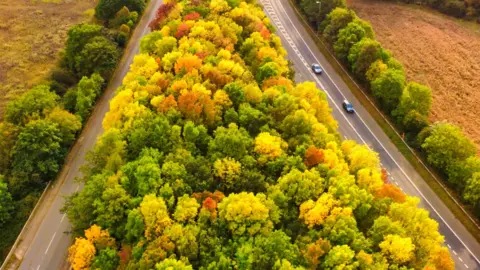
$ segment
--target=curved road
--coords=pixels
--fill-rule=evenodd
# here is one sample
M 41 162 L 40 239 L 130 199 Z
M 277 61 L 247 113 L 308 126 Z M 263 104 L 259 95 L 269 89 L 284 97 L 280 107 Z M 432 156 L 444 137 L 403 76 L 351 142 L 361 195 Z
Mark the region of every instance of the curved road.
M 71 238 L 67 233 L 72 228 L 65 215 L 60 213 L 60 209 L 64 206 L 64 197 L 71 194 L 76 191 L 81 187 L 79 183 L 75 182 L 75 178 L 81 178 L 82 175 L 79 169 L 85 162 L 85 154 L 92 149 L 98 136 L 103 133 L 102 125 L 102 121 L 109 108 L 109 101 L 113 98 L 115 91 L 122 83 L 124 77 L 128 71 L 135 55 L 139 50 L 140 38 L 149 32 L 148 24 L 155 17 L 155 12 L 163 1 L 160 0 L 151 0 L 134 32 L 122 59 L 113 76 L 111 81 L 104 94 L 97 103 L 95 108 L 80 137 L 77 141 L 72 149 L 73 156 L 67 162 L 65 166 L 67 171 L 65 177 L 57 180 L 61 186 L 59 191 L 53 200 L 32 242 L 26 251 L 18 269 L 25 270 L 35 269 L 33 270 L 46 269 L 50 270 L 67 268 L 66 257 L 68 248 L 71 242 Z
M 263 4 L 265 12 L 277 29 L 277 33 L 281 38 L 284 46 L 287 50 L 289 59 L 294 63 L 297 82 L 308 81 L 315 81 L 318 87 L 326 92 L 329 103 L 333 110 L 334 118 L 339 122 L 339 130 L 345 139 L 352 139 L 365 144 L 375 151 L 379 153 L 382 165 L 390 173 L 389 181 L 399 187 L 406 193 L 421 199 L 420 206 L 429 211 L 431 217 L 439 223 L 439 230 L 445 237 L 445 244 L 450 250 L 455 263 L 456 269 L 480 269 L 480 245 L 450 211 L 397 149 L 376 122 L 362 106 L 350 91 L 348 87 L 317 48 L 314 42 L 296 15 L 288 0 L 258 0 Z M 344 99 L 348 99 L 352 103 L 356 110 L 355 114 L 348 114 L 342 109 L 341 104 Z M 311 63 L 319 63 L 323 69 L 323 74 L 315 75 L 311 70 Z
M 327 93 L 330 105 L 333 109 L 333 115 L 339 123 L 339 130 L 344 137 L 364 143 L 379 153 L 383 165 L 390 173 L 390 181 L 398 186 L 408 194 L 421 198 L 421 206 L 429 211 L 432 217 L 439 222 L 441 231 L 456 263 L 456 269 L 480 269 L 480 245 L 476 241 L 421 178 L 414 169 L 396 148 L 371 116 L 365 111 L 340 77 L 317 48 L 314 42 L 301 24 L 287 0 L 262 0 L 266 12 L 276 27 L 291 60 L 295 66 L 297 82 L 308 81 L 313 81 Z M 125 55 L 104 95 L 98 103 L 80 138 L 76 143 L 73 149 L 79 151 L 67 164 L 68 170 L 59 191 L 38 230 L 32 243 L 26 252 L 19 269 L 60 269 L 68 266 L 65 261 L 67 249 L 71 240 L 67 232 L 71 229 L 66 217 L 59 212 L 64 202 L 64 196 L 69 195 L 81 187 L 73 180 L 77 177 L 81 177 L 79 170 L 80 166 L 85 162 L 85 154 L 93 147 L 97 137 L 103 132 L 101 124 L 104 117 L 109 108 L 109 101 L 114 95 L 114 91 L 121 83 L 135 54 L 138 52 L 140 37 L 148 33 L 147 24 L 153 17 L 157 8 L 161 5 L 161 0 L 152 0 L 135 31 Z M 346 98 L 356 107 L 356 113 L 352 115 L 346 114 L 341 108 L 341 101 Z M 318 62 L 324 68 L 324 73 L 318 77 L 310 71 L 310 63 Z

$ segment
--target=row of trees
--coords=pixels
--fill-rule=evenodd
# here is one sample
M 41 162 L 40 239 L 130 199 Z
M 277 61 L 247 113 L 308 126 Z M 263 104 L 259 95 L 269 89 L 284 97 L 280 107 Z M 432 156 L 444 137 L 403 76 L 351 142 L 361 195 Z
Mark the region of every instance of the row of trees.
M 460 128 L 452 124 L 443 122 L 430 124 L 428 117 L 432 102 L 431 89 L 416 82 L 406 82 L 405 76 L 402 65 L 375 39 L 371 25 L 357 17 L 354 11 L 346 8 L 344 2 L 334 0 L 322 1 L 322 12 L 318 12 L 319 5 L 312 5 L 313 0 L 301 0 L 300 5 L 311 24 L 318 25 L 319 32 L 331 45 L 336 57 L 349 67 L 356 79 L 361 82 L 377 102 L 379 106 L 386 114 L 390 115 L 399 128 L 406 133 L 406 141 L 413 147 L 425 154 L 428 163 L 437 169 L 444 177 L 447 183 L 457 191 L 465 202 L 473 206 L 475 214 L 480 217 L 480 160 L 477 156 L 475 144 L 467 138 Z M 328 13 L 322 18 L 319 14 Z
M 0 235 L 2 251 L 9 249 L 23 225 L 46 183 L 54 179 L 61 168 L 64 159 L 76 136 L 88 118 L 97 99 L 101 94 L 117 64 L 130 31 L 137 21 L 139 13 L 130 11 L 121 4 L 113 14 L 103 18 L 108 21 L 109 29 L 99 24 L 78 24 L 69 29 L 64 52 L 57 66 L 43 84 L 34 87 L 8 104 L 4 120 L 0 125 Z M 104 9 L 105 1 L 100 1 L 97 7 L 97 13 Z M 124 1 L 107 1 L 111 3 L 120 4 Z M 142 12 L 145 3 L 137 11 Z
M 69 249 L 69 261 L 74 269 L 380 269 L 454 269 L 453 262 L 438 230 L 438 224 L 428 216 L 428 212 L 417 207 L 418 199 L 406 196 L 396 186 L 386 183 L 386 175 L 380 168 L 378 155 L 353 141 L 341 141 L 325 95 L 311 82 L 296 84 L 279 37 L 258 4 L 251 1 L 197 0 L 164 3 L 157 12 L 152 28 L 156 30 L 142 39 L 140 54 L 136 56 L 103 121 L 104 132 L 88 156 L 88 165 L 84 171 L 84 189 L 68 198 L 64 209 L 73 226 L 74 243 Z

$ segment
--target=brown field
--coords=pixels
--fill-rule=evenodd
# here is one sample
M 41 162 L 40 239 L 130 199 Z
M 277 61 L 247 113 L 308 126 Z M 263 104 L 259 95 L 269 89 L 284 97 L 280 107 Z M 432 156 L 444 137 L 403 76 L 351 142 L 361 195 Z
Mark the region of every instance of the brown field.
M 354 9 L 361 18 L 370 21 L 376 33 L 376 38 L 382 43 L 384 47 L 392 51 L 394 56 L 403 63 L 408 79 L 417 81 L 430 86 L 433 94 L 433 107 L 430 117 L 432 121 L 446 120 L 461 126 L 470 137 L 480 146 L 480 115 L 478 108 L 480 104 L 480 34 L 476 24 L 453 19 L 438 13 L 414 6 L 409 6 L 386 2 L 366 0 L 347 0 L 348 6 Z
M 0 0 L 0 119 L 2 119 L 6 102 L 29 88 L 36 83 L 40 82 L 55 64 L 58 53 L 64 46 L 67 31 L 71 25 L 90 20 L 93 14 L 92 9 L 95 5 L 96 0 Z

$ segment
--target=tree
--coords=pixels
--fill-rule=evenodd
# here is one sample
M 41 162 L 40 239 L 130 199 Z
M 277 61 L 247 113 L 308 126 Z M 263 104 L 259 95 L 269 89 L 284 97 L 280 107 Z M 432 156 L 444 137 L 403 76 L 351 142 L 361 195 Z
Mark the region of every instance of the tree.
M 129 0 L 125 1 L 119 0 L 100 0 L 95 8 L 95 15 L 97 19 L 103 20 L 107 20 L 112 19 L 117 12 L 125 5 L 130 11 L 135 11 L 141 14 L 146 5 L 145 0 Z
M 315 25 L 321 23 L 332 10 L 336 8 L 346 8 L 346 3 L 342 0 L 321 0 L 321 7 L 317 0 L 301 0 L 300 4 L 310 23 Z
M 236 124 L 232 123 L 233 124 L 229 124 L 228 128 L 220 127 L 217 128 L 214 133 L 214 138 L 209 144 L 209 151 L 212 156 L 219 157 L 231 157 L 236 160 L 240 160 L 251 148 L 252 144 L 252 140 L 246 131 L 242 128 L 239 129 Z
M 386 60 L 387 56 L 383 49 L 378 41 L 372 39 L 365 37 L 351 47 L 349 52 L 348 59 L 350 66 L 356 77 L 363 81 L 366 79 L 366 73 L 372 64 L 379 59 Z
M 6 174 L 10 167 L 12 160 L 12 151 L 17 140 L 18 136 L 20 132 L 20 128 L 8 122 L 2 122 L 0 125 L 0 174 Z
M 274 76 L 279 75 L 278 66 L 275 62 L 269 62 L 267 63 L 266 63 L 259 68 L 256 76 L 256 80 L 261 84 L 264 80 Z
M 337 7 L 331 12 L 327 15 L 326 20 L 321 24 L 325 26 L 323 32 L 324 37 L 329 41 L 333 43 L 336 39 L 339 31 L 346 26 L 356 18 L 356 14 L 353 10 Z
M 372 32 L 367 32 L 366 28 L 368 25 L 371 29 L 371 26 L 357 18 L 352 22 L 351 22 L 345 27 L 341 29 L 338 34 L 337 39 L 334 44 L 334 51 L 338 58 L 345 62 L 347 61 L 350 49 L 354 44 L 358 42 L 365 37 L 371 38 L 373 39 Z
M 457 161 L 465 160 L 469 157 L 475 155 L 476 151 L 476 148 L 473 142 L 464 135 L 460 128 L 451 124 L 441 122 L 434 124 L 431 128 L 431 134 L 425 140 L 421 146 L 426 153 L 428 162 L 439 169 L 445 171 L 448 165 L 452 164 Z
M 71 246 L 68 251 L 69 255 L 68 256 L 68 260 L 73 268 L 71 269 L 77 270 L 88 269 L 96 253 L 94 245 L 88 240 L 84 238 L 76 238 L 74 245 Z
M 379 246 L 384 254 L 394 263 L 399 265 L 404 264 L 412 260 L 414 256 L 415 245 L 412 244 L 412 240 L 408 237 L 403 238 L 397 235 L 388 235 L 384 237 L 385 240 L 379 244 Z
M 371 82 L 378 78 L 380 75 L 388 69 L 388 65 L 386 64 L 381 60 L 375 60 L 377 61 L 373 62 L 366 73 L 366 79 Z
M 166 259 L 161 262 L 156 264 L 155 269 L 158 270 L 191 270 L 193 269 L 192 266 L 188 265 L 181 261 L 177 261 L 176 259 Z
M 389 235 L 396 235 L 401 236 L 405 235 L 405 231 L 401 225 L 400 222 L 396 222 L 392 221 L 389 217 L 385 216 L 380 216 L 375 220 L 373 226 L 370 228 L 369 233 L 373 241 L 374 245 L 377 245 L 384 241 L 385 237 Z
M 119 257 L 116 250 L 110 248 L 106 248 L 106 249 L 101 250 L 95 257 L 91 266 L 92 269 L 109 270 L 116 270 L 119 263 Z
M 463 198 L 468 202 L 472 204 L 475 208 L 476 207 L 480 206 L 480 173 L 476 171 L 468 181 L 463 194 Z
M 1 227 L 7 222 L 11 219 L 11 213 L 14 208 L 12 197 L 8 189 L 7 185 L 4 181 L 4 179 L 3 175 L 0 175 L 0 227 Z
M 90 111 L 93 107 L 97 97 L 101 92 L 104 80 L 99 74 L 95 73 L 89 78 L 84 76 L 80 81 L 77 87 L 77 93 L 75 110 L 77 115 L 84 121 L 88 118 Z
M 350 249 L 348 245 L 340 245 L 338 246 L 334 246 L 328 253 L 325 258 L 323 262 L 323 266 L 328 269 L 344 269 L 353 262 L 354 256 L 355 258 L 355 253 L 354 251 Z
M 59 98 L 59 96 L 52 92 L 50 90 L 49 86 L 43 85 L 39 85 L 31 89 L 21 96 L 14 100 L 8 103 L 7 106 L 5 115 L 6 121 L 16 125 L 23 125 L 27 124 L 30 120 L 44 116 L 44 111 L 47 109 L 51 109 L 57 105 Z
M 160 40 L 163 40 L 163 36 L 161 32 L 157 31 L 154 31 L 144 36 L 140 41 L 140 53 L 145 54 L 153 53 L 156 50 L 157 46 L 156 44 L 158 41 L 163 42 Z M 159 55 L 157 56 L 161 57 L 164 55 Z M 165 37 L 166 40 L 169 37 Z M 174 42 L 175 42 L 176 45 L 176 39 Z
M 404 88 L 405 80 L 405 75 L 400 71 L 388 69 L 377 78 L 371 84 L 372 93 L 382 108 L 388 112 L 390 112 L 396 108 L 398 104 Z
M 403 92 L 400 99 L 398 107 L 393 111 L 392 110 L 392 115 L 397 117 L 401 119 L 405 117 L 410 111 L 414 110 L 420 114 L 424 116 L 428 116 L 432 104 L 432 100 L 431 89 L 426 86 L 419 84 L 415 82 L 409 82 Z
M 70 28 L 68 32 L 67 37 L 65 52 L 65 59 L 68 67 L 71 71 L 75 71 L 75 59 L 78 53 L 82 51 L 83 47 L 94 37 L 101 36 L 104 29 L 100 25 L 94 24 L 78 24 Z
M 264 233 L 268 232 L 272 229 L 273 223 L 278 219 L 278 214 L 274 203 L 263 194 L 257 194 L 242 192 L 243 193 L 236 194 L 232 193 L 221 201 L 218 205 L 218 215 L 221 221 L 225 223 L 232 234 L 240 236 L 243 235 L 248 235 L 252 236 L 258 233 Z
M 50 111 L 46 118 L 57 125 L 60 132 L 64 147 L 68 147 L 74 142 L 76 133 L 80 130 L 82 126 L 81 122 L 78 117 L 64 110 L 57 107 Z
M 13 171 L 19 173 L 25 173 L 30 176 L 38 173 L 42 180 L 46 180 L 55 175 L 60 169 L 60 162 L 64 156 L 65 151 L 61 146 L 63 142 L 61 131 L 59 130 L 58 125 L 49 120 L 35 120 L 28 123 L 19 135 L 18 139 L 13 150 Z
M 108 78 L 116 67 L 119 56 L 117 45 L 103 36 L 98 36 L 91 39 L 85 44 L 79 53 L 75 55 L 75 71 L 81 76 L 89 76 L 94 73 L 98 73 L 102 75 L 103 78 Z

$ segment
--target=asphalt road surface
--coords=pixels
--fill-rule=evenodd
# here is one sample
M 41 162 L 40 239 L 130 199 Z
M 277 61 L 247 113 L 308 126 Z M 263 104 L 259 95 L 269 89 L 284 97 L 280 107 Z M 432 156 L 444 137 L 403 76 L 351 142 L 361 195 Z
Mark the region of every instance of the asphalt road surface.
M 456 269 L 480 269 L 480 246 L 470 234 L 421 178 L 414 169 L 396 148 L 371 116 L 362 107 L 345 84 L 318 49 L 295 15 L 287 0 L 262 0 L 266 12 L 278 30 L 277 34 L 282 38 L 283 43 L 289 54 L 289 58 L 295 65 L 297 82 L 308 81 L 313 81 L 327 93 L 330 105 L 333 109 L 333 115 L 339 123 L 339 130 L 345 139 L 353 139 L 367 145 L 379 153 L 383 167 L 391 173 L 389 180 L 398 186 L 408 194 L 421 198 L 421 206 L 429 211 L 432 217 L 440 223 L 440 231 L 445 237 L 445 243 L 451 252 L 456 264 Z M 128 70 L 129 66 L 138 50 L 140 37 L 148 33 L 147 23 L 154 17 L 154 11 L 161 5 L 161 0 L 152 0 L 134 33 L 130 45 L 122 62 L 116 72 L 109 87 L 97 105 L 89 121 L 75 147 L 79 147 L 78 153 L 68 165 L 70 169 L 65 180 L 48 213 L 40 226 L 32 244 L 26 253 L 19 269 L 60 269 L 66 266 L 66 256 L 68 247 L 72 240 L 67 233 L 71 228 L 67 218 L 59 211 L 65 203 L 63 197 L 77 191 L 81 186 L 73 180 L 81 175 L 79 168 L 85 161 L 85 155 L 93 146 L 98 136 L 103 132 L 101 123 L 106 113 L 109 109 L 109 101 L 114 95 L 114 90 L 121 85 L 122 80 Z M 344 99 L 348 99 L 354 106 L 356 110 L 356 114 L 346 114 L 340 105 Z M 319 63 L 325 72 L 321 75 L 314 75 L 309 67 L 313 63 Z
M 67 163 L 69 170 L 58 193 L 39 228 L 33 241 L 29 248 L 26 252 L 20 265 L 19 269 L 24 270 L 36 269 L 34 270 L 45 269 L 52 270 L 57 269 L 68 268 L 66 261 L 66 257 L 68 248 L 71 243 L 71 238 L 67 233 L 71 228 L 68 218 L 59 212 L 64 204 L 64 197 L 73 193 L 82 187 L 73 180 L 81 177 L 81 173 L 79 169 L 85 162 L 85 154 L 92 149 L 96 141 L 97 137 L 103 133 L 102 125 L 102 121 L 105 115 L 109 110 L 109 101 L 113 98 L 115 91 L 122 83 L 124 77 L 128 71 L 133 58 L 139 51 L 140 38 L 149 32 L 148 23 L 155 17 L 155 12 L 163 1 L 159 0 L 151 0 L 138 25 L 133 33 L 131 41 L 105 93 L 98 102 L 81 136 L 75 144 L 74 148 L 78 147 L 78 154 Z
M 445 237 L 445 244 L 450 250 L 455 263 L 456 269 L 480 269 L 480 245 L 450 211 L 397 149 L 379 126 L 350 91 L 348 87 L 317 48 L 315 43 L 305 29 L 287 0 L 261 0 L 265 11 L 277 29 L 277 33 L 281 38 L 284 46 L 287 50 L 289 59 L 294 63 L 297 83 L 304 81 L 315 81 L 318 87 L 327 93 L 329 103 L 333 110 L 334 118 L 339 122 L 339 131 L 345 139 L 352 139 L 365 144 L 375 151 L 379 153 L 382 165 L 390 173 L 389 181 L 399 187 L 406 193 L 421 199 L 420 206 L 429 211 L 431 217 L 439 223 L 439 230 Z M 344 99 L 349 100 L 357 111 L 353 114 L 347 114 L 342 107 L 342 103 Z M 324 71 L 321 75 L 315 75 L 311 70 L 311 63 L 319 63 Z

